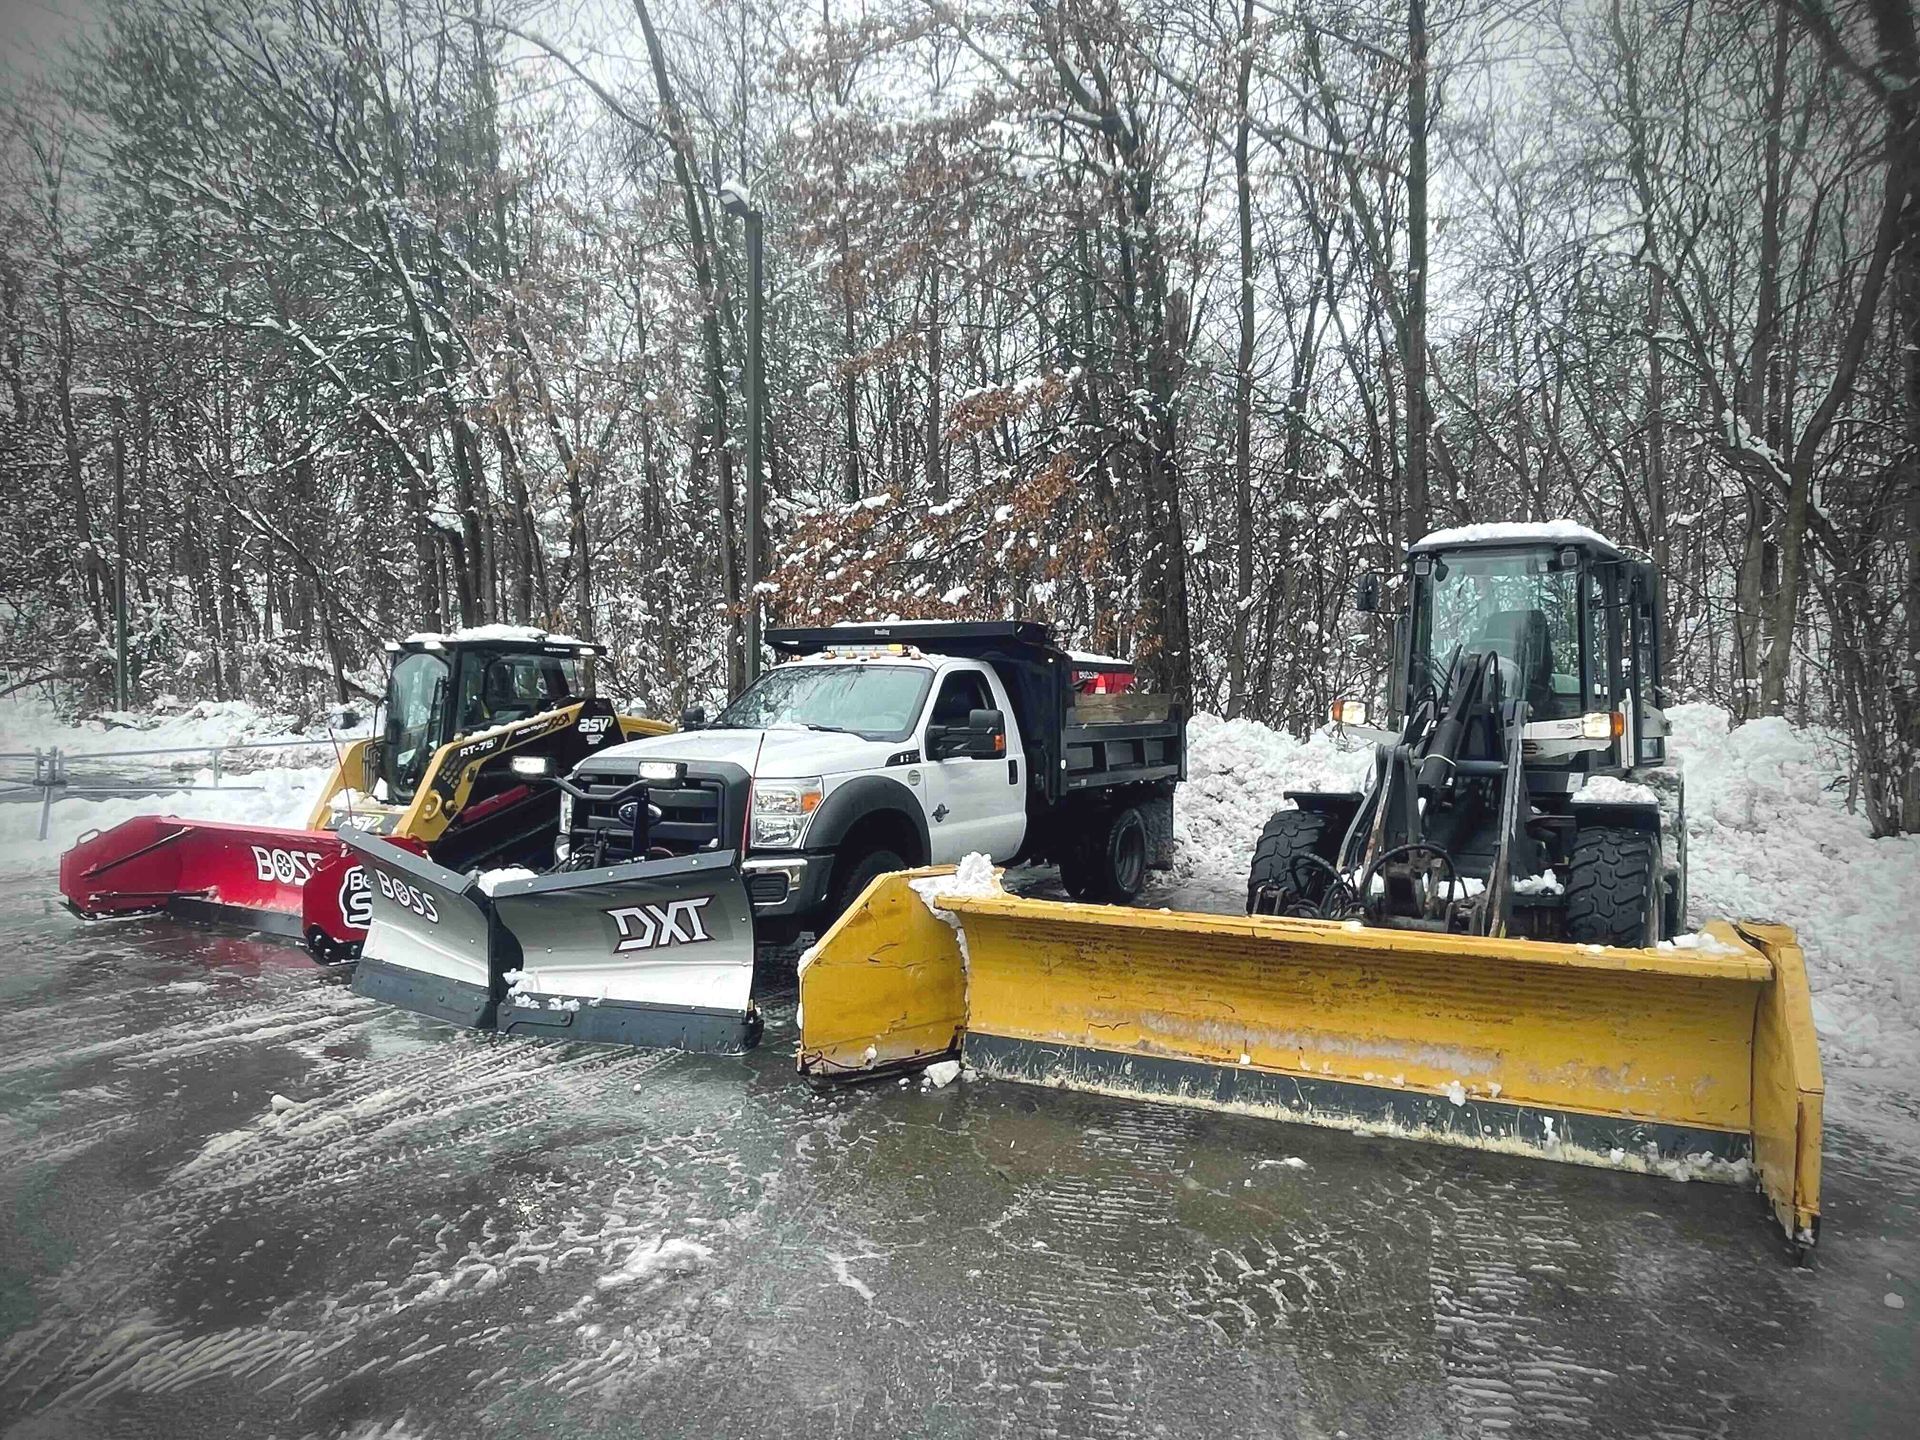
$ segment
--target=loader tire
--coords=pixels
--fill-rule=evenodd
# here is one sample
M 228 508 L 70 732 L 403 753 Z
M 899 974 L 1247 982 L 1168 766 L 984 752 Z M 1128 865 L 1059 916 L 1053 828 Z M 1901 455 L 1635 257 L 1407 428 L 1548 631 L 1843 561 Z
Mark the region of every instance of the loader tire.
M 908 862 L 895 852 L 885 849 L 878 849 L 843 858 L 836 863 L 829 904 L 814 928 L 821 933 L 856 902 L 868 885 L 880 875 L 910 868 Z
M 1656 909 L 1660 868 L 1658 837 L 1643 831 L 1596 825 L 1579 829 L 1572 847 L 1566 890 L 1567 938 L 1574 943 L 1644 948 L 1656 940 Z
M 1269 908 L 1259 913 L 1288 914 L 1296 904 L 1318 912 L 1318 904 L 1325 891 L 1327 877 L 1319 866 L 1296 864 L 1303 855 L 1330 862 L 1332 845 L 1325 816 L 1297 809 L 1275 811 L 1268 821 L 1257 845 L 1249 873 L 1247 913 L 1254 914 L 1264 891 L 1269 897 Z

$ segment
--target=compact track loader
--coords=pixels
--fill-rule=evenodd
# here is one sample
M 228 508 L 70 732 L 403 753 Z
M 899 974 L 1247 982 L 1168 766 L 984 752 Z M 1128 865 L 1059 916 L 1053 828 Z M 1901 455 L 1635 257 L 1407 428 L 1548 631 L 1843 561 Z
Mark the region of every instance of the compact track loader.
M 346 745 L 303 830 L 143 815 L 83 838 L 61 859 L 60 886 L 66 907 L 85 918 L 157 912 L 304 939 L 316 959 L 331 963 L 356 957 L 373 907 L 367 871 L 339 839 L 344 832 L 371 835 L 455 869 L 508 865 L 550 854 L 559 823 L 559 800 L 545 780 L 608 744 L 669 731 L 670 725 L 619 715 L 592 691 L 592 663 L 604 647 L 521 627 L 491 626 L 449 635 L 421 634 L 387 645 L 392 661 L 380 735 Z
M 1378 729 L 1373 782 L 1363 795 L 1300 795 L 1268 825 L 1251 870 L 1248 915 L 1209 915 L 1069 904 L 1003 893 L 967 865 L 878 877 L 801 962 L 799 1069 L 818 1080 L 856 1080 L 958 1056 L 979 1074 L 1690 1178 L 1757 1183 L 1796 1256 L 1812 1245 L 1818 1228 L 1823 1084 L 1802 951 L 1787 927 L 1712 919 L 1688 935 L 1681 793 L 1659 706 L 1659 599 L 1652 569 L 1581 527 L 1561 523 L 1438 533 L 1411 548 L 1389 708 L 1398 724 Z M 1369 717 L 1344 703 L 1335 718 L 1356 731 Z M 1378 607 L 1378 582 L 1363 586 L 1364 609 Z

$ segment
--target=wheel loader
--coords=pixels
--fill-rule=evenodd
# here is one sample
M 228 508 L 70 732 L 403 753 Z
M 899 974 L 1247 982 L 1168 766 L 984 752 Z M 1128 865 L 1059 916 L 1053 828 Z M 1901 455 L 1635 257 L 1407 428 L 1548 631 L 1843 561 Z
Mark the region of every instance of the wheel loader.
M 379 734 L 345 744 L 303 830 L 147 815 L 84 837 L 61 858 L 60 887 L 66 908 L 85 918 L 157 912 L 301 939 L 323 964 L 355 959 L 366 934 L 372 899 L 366 869 L 339 839 L 341 832 L 373 835 L 457 869 L 515 864 L 549 854 L 559 825 L 559 800 L 546 780 L 607 745 L 671 730 L 659 721 L 615 714 L 611 704 L 593 694 L 593 663 L 604 647 L 535 629 L 497 625 L 446 634 L 421 633 L 387 645 L 390 671 Z
M 1377 742 L 1365 793 L 1290 792 L 1259 838 L 1248 881 L 1247 913 L 1345 920 L 1395 928 L 1642 948 L 1686 930 L 1685 801 L 1679 771 L 1667 764 L 1659 584 L 1653 567 L 1583 527 L 1563 522 L 1547 526 L 1487 525 L 1437 532 L 1409 548 L 1404 579 L 1407 608 L 1397 617 L 1384 723 L 1376 725 L 1365 702 L 1335 701 L 1334 724 Z M 1357 610 L 1378 613 L 1379 580 L 1370 574 L 1359 584 Z
M 958 1056 L 977 1077 L 1059 1086 L 1597 1166 L 1758 1186 L 1794 1255 L 1805 1255 L 1818 1230 L 1824 1088 L 1804 959 L 1792 930 L 1760 920 L 1707 919 L 1689 934 L 1682 791 L 1662 712 L 1659 580 L 1649 565 L 1583 527 L 1564 522 L 1442 531 L 1411 546 L 1383 725 L 1358 701 L 1337 704 L 1335 722 L 1377 741 L 1370 784 L 1359 794 L 1300 794 L 1267 825 L 1249 874 L 1247 915 L 1074 904 L 1003 892 L 976 863 L 878 877 L 802 960 L 798 1068 L 818 1082 L 860 1080 Z M 1361 584 L 1360 610 L 1379 613 L 1379 579 Z

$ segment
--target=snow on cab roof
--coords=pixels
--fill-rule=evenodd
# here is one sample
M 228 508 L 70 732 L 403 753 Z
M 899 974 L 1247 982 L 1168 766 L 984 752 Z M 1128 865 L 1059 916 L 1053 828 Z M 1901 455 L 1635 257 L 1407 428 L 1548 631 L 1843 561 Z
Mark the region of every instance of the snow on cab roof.
M 535 627 L 495 623 L 461 629 L 451 632 L 416 632 L 407 636 L 400 644 L 426 646 L 481 642 L 501 642 L 591 648 L 591 643 L 568 635 L 546 631 Z
M 1069 660 L 1076 665 L 1123 668 L 1132 669 L 1134 664 L 1130 660 L 1088 651 L 1070 651 Z
M 1490 522 L 1453 527 L 1430 532 L 1409 548 L 1414 551 L 1466 545 L 1507 543 L 1564 542 L 1596 544 L 1610 550 L 1617 550 L 1613 542 L 1592 529 L 1570 519 L 1563 518 L 1544 522 Z

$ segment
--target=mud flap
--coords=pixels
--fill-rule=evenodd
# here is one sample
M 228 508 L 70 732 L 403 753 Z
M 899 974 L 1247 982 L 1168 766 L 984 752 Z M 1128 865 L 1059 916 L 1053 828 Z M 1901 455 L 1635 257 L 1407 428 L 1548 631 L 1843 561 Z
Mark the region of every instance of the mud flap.
M 350 831 L 340 833 L 342 842 L 358 855 L 367 873 L 368 928 L 352 987 L 356 993 L 453 1024 L 492 1028 L 503 988 L 499 976 L 514 965 L 511 937 L 500 937 L 484 892 L 466 877 L 378 837 Z
M 669 860 L 638 862 L 501 883 L 490 898 L 495 921 L 512 945 L 516 963 L 498 1012 L 497 1028 L 508 1034 L 544 1034 L 578 1041 L 735 1052 L 757 1043 L 762 1021 L 750 1002 L 755 948 L 752 913 L 736 853 L 718 852 Z

